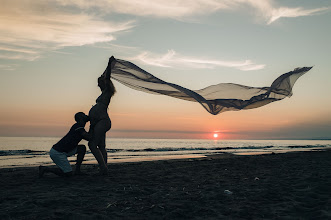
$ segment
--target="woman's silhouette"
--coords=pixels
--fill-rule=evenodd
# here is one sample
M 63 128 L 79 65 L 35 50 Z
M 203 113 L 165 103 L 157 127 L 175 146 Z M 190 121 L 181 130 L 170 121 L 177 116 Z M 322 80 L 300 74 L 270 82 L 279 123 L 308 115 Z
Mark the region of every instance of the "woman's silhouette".
M 115 88 L 111 80 L 110 81 L 111 70 L 114 66 L 116 62 L 115 58 L 112 56 L 109 60 L 108 65 L 105 71 L 98 79 L 98 85 L 102 92 L 100 96 L 96 100 L 96 104 L 91 108 L 89 112 L 90 126 L 90 130 L 91 138 L 88 144 L 90 149 L 92 153 L 95 157 L 100 167 L 100 173 L 105 175 L 108 171 L 107 164 L 107 155 L 105 139 L 106 139 L 106 133 L 111 127 L 111 121 L 108 114 L 108 108 L 111 98 L 116 92 Z

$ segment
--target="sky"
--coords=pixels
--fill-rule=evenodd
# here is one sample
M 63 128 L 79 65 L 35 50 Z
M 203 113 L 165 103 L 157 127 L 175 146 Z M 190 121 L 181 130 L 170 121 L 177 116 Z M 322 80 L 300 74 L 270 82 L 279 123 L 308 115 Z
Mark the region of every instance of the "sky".
M 110 102 L 109 111 L 113 128 L 107 133 L 108 137 L 121 138 L 168 138 L 211 139 L 216 132 L 219 139 L 308 139 L 331 138 L 331 76 L 330 72 L 331 50 L 331 0 L 184 0 L 178 1 L 146 0 L 0 0 L 0 136 L 63 136 L 74 122 L 74 114 L 79 111 L 87 113 L 100 93 L 96 80 L 103 72 L 110 56 L 130 61 L 159 78 L 194 90 L 221 83 L 235 83 L 250 86 L 269 86 L 280 75 L 297 67 L 314 66 L 312 70 L 300 78 L 295 84 L 292 97 L 256 109 L 228 112 L 212 116 L 199 104 L 165 96 L 149 94 L 131 89 L 115 81 L 117 92 Z

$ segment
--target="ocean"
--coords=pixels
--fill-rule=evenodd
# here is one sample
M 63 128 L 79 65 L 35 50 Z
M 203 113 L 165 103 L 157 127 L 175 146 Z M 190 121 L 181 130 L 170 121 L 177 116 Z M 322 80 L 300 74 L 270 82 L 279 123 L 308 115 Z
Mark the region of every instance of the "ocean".
M 210 154 L 231 153 L 242 155 L 262 154 L 271 153 L 282 153 L 290 151 L 298 151 L 321 150 L 331 147 L 331 140 L 224 140 L 190 139 L 135 139 L 107 138 L 106 142 L 109 160 L 109 163 L 128 162 L 135 162 L 153 160 L 160 160 L 203 157 Z M 50 148 L 61 138 L 55 137 L 0 137 L 0 168 L 10 167 L 49 165 L 53 163 L 48 154 Z M 89 150 L 85 157 L 84 163 L 97 163 Z M 70 157 L 70 161 L 74 163 L 76 157 Z M 88 146 L 85 140 L 80 143 Z

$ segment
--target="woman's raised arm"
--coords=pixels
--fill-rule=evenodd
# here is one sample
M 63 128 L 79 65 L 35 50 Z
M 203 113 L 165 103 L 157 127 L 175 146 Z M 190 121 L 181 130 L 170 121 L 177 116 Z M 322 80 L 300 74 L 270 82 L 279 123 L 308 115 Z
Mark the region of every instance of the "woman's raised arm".
M 105 73 L 105 80 L 110 80 L 111 72 L 111 71 L 114 67 L 116 62 L 116 60 L 112 55 L 109 59 L 108 65 L 106 70 Z

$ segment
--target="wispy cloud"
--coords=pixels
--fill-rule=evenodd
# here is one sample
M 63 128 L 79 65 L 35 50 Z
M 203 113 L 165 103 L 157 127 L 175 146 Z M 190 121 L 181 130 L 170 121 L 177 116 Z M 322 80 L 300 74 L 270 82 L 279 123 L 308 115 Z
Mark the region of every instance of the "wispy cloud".
M 326 7 L 325 7 L 310 9 L 305 9 L 302 7 L 296 7 L 294 8 L 282 6 L 277 6 L 274 0 L 234 0 L 237 2 L 242 4 L 246 4 L 254 8 L 255 8 L 258 13 L 258 17 L 262 18 L 267 24 L 270 24 L 281 18 L 292 18 L 304 16 L 309 16 L 324 12 L 330 9 Z
M 173 50 L 169 50 L 167 53 L 162 55 L 158 54 L 153 54 L 149 52 L 144 52 L 133 58 L 130 59 L 134 60 L 139 61 L 146 64 L 155 66 L 166 67 L 170 67 L 174 68 L 179 67 L 210 68 L 221 67 L 226 67 L 239 69 L 244 71 L 257 70 L 262 69 L 266 66 L 263 64 L 256 64 L 249 60 L 237 61 L 229 61 L 213 59 L 206 59 L 200 58 L 181 55 L 177 53 Z
M 0 64 L 0 69 L 3 70 L 11 71 L 15 70 L 15 69 L 17 66 L 17 64 Z
M 79 46 L 111 41 L 115 39 L 115 34 L 119 32 L 127 30 L 133 27 L 133 22 L 111 22 L 102 20 L 102 18 L 92 14 L 74 12 L 67 9 L 59 8 L 47 1 L 39 1 L 3 0 L 0 10 L 0 50 L 2 59 L 18 59 L 33 60 L 39 57 L 43 52 L 57 49 L 69 46 Z
M 271 15 L 269 20 L 268 23 L 269 24 L 279 19 L 279 18 L 286 17 L 288 18 L 293 17 L 308 16 L 323 12 L 329 10 L 329 8 L 325 7 L 321 8 L 306 10 L 300 7 L 298 8 L 286 8 L 280 7 L 282 8 L 274 9 L 272 10 L 270 14 Z
M 255 10 L 257 17 L 261 19 L 265 24 L 270 24 L 279 19 L 285 17 L 296 17 L 314 15 L 330 9 L 326 7 L 307 9 L 299 6 L 294 8 L 282 6 L 278 6 L 274 0 L 187 0 L 175 1 L 153 0 L 97 0 L 93 1 L 87 0 L 73 0 L 69 1 L 65 0 L 57 0 L 58 3 L 64 5 L 73 5 L 82 9 L 97 8 L 106 12 L 114 12 L 139 16 L 148 16 L 172 18 L 177 19 L 181 19 L 198 15 L 206 15 L 224 10 L 230 10 L 235 12 L 242 11 L 247 11 L 247 6 Z
M 179 18 L 199 14 L 204 14 L 212 12 L 222 8 L 227 8 L 231 5 L 230 1 L 208 0 L 187 0 L 175 1 L 153 0 L 97 0 L 93 1 L 87 0 L 73 0 L 69 1 L 65 0 L 56 0 L 59 4 L 67 6 L 68 5 L 73 5 L 82 9 L 97 8 L 103 11 L 108 12 L 115 12 L 125 14 L 135 15 L 140 16 L 151 16 L 160 17 Z
M 308 16 L 325 12 L 330 9 L 326 7 L 307 9 L 299 6 L 294 8 L 277 5 L 275 0 L 189 0 L 175 1 L 153 0 L 73 0 L 69 1 L 65 0 L 2 0 L 0 10 L 0 47 L 1 59 L 11 59 L 34 60 L 40 58 L 44 52 L 55 51 L 64 47 L 90 45 L 98 43 L 110 42 L 116 39 L 116 35 L 122 32 L 132 29 L 134 26 L 134 21 L 125 21 L 121 22 L 117 21 L 110 21 L 103 16 L 115 14 L 127 14 L 137 16 L 149 16 L 161 18 L 171 18 L 176 19 L 195 18 L 200 15 L 208 15 L 214 13 L 220 13 L 224 10 L 240 13 L 247 10 L 247 8 L 251 8 L 259 19 L 266 24 L 271 24 L 281 18 L 290 17 Z M 200 67 L 204 65 L 209 66 L 220 66 L 233 65 L 231 64 L 219 62 L 206 63 L 197 59 L 183 59 L 179 62 L 188 63 Z M 169 60 L 171 56 L 171 52 L 164 57 L 156 58 L 152 61 L 146 58 L 147 55 L 140 55 L 141 59 L 162 66 L 166 66 L 170 64 Z M 264 68 L 253 64 L 240 64 L 234 64 L 244 67 L 236 67 L 245 70 Z

